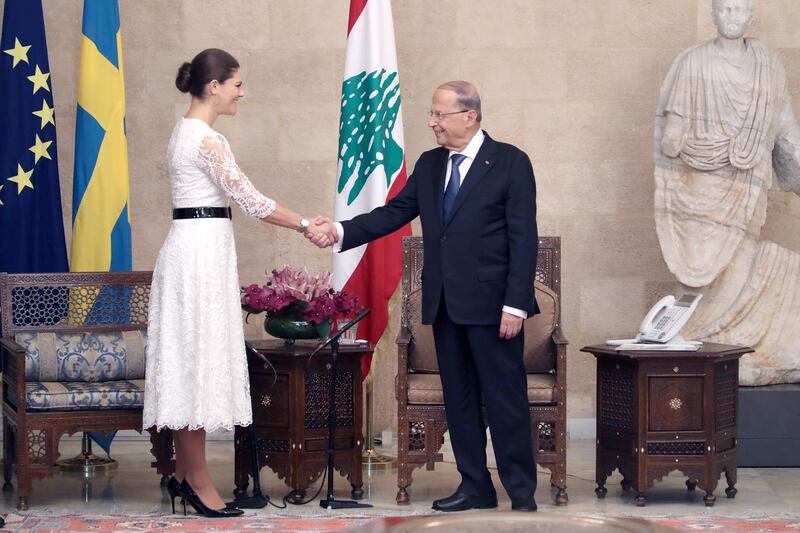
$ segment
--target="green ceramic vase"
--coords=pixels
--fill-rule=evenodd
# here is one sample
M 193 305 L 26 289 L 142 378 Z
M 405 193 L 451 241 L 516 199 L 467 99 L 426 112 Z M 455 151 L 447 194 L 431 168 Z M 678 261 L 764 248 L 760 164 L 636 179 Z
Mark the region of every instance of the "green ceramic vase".
M 264 325 L 265 331 L 271 335 L 285 340 L 287 344 L 292 344 L 298 339 L 327 339 L 332 328 L 332 320 L 328 319 L 319 324 L 306 321 L 302 315 L 307 306 L 307 302 L 296 301 L 277 313 L 266 316 Z

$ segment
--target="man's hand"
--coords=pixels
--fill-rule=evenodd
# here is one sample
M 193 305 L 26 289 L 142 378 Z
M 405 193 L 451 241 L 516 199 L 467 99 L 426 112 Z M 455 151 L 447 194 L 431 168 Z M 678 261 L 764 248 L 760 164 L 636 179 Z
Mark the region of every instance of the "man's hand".
M 501 321 L 499 331 L 499 337 L 505 339 L 510 339 L 516 336 L 521 330 L 523 322 L 522 318 L 506 312 L 503 312 L 501 316 Z
M 335 225 L 327 217 L 317 216 L 313 220 L 311 225 L 304 235 L 314 244 L 319 247 L 323 248 L 331 246 L 339 240 Z

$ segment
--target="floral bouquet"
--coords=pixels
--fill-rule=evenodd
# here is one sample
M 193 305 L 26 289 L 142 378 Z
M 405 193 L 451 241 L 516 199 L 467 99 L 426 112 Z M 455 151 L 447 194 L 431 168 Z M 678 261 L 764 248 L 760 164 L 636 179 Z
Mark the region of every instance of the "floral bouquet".
M 344 318 L 352 315 L 357 309 L 357 295 L 346 291 L 336 291 L 331 286 L 331 274 L 326 272 L 318 276 L 312 276 L 305 267 L 301 269 L 294 269 L 285 265 L 281 271 L 274 270 L 269 274 L 265 285 L 252 284 L 242 289 L 241 303 L 244 310 L 250 314 L 267 313 L 267 331 L 276 336 L 283 336 L 270 330 L 269 321 L 273 318 L 289 318 L 295 323 L 303 321 L 313 324 L 321 338 L 326 338 L 329 332 L 334 318 Z M 298 335 L 296 338 L 307 338 Z

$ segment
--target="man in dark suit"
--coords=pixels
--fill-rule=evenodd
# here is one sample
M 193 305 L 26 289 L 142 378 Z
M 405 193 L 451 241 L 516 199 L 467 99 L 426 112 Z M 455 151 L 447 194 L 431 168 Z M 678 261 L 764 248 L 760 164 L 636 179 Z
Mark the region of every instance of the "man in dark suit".
M 435 510 L 448 511 L 497 507 L 497 498 L 486 463 L 486 434 L 480 406 L 485 403 L 500 478 L 511 499 L 513 509 L 535 511 L 536 466 L 534 460 L 523 355 L 522 320 L 538 312 L 533 289 L 538 245 L 534 175 L 529 157 L 515 146 L 495 141 L 480 129 L 481 115 L 480 97 L 473 84 L 459 81 L 442 84 L 434 93 L 428 122 L 440 147 L 422 154 L 404 188 L 387 205 L 335 225 L 336 252 L 351 249 L 395 231 L 420 215 L 424 241 L 424 263 L 422 285 L 422 323 L 432 323 L 451 442 L 462 481 L 454 495 L 433 502 Z

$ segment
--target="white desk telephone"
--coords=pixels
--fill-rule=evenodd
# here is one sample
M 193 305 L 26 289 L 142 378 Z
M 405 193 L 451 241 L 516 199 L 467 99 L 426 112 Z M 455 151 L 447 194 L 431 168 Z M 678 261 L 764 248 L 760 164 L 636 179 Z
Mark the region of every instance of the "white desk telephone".
M 703 296 L 699 294 L 686 294 L 677 299 L 671 295 L 666 296 L 657 302 L 646 315 L 640 327 L 640 331 L 635 339 L 612 339 L 607 341 L 608 345 L 617 346 L 616 350 L 671 350 L 694 351 L 698 350 L 702 343 L 695 341 L 686 341 L 678 334 L 680 330 L 686 323 L 696 308 L 698 303 Z

